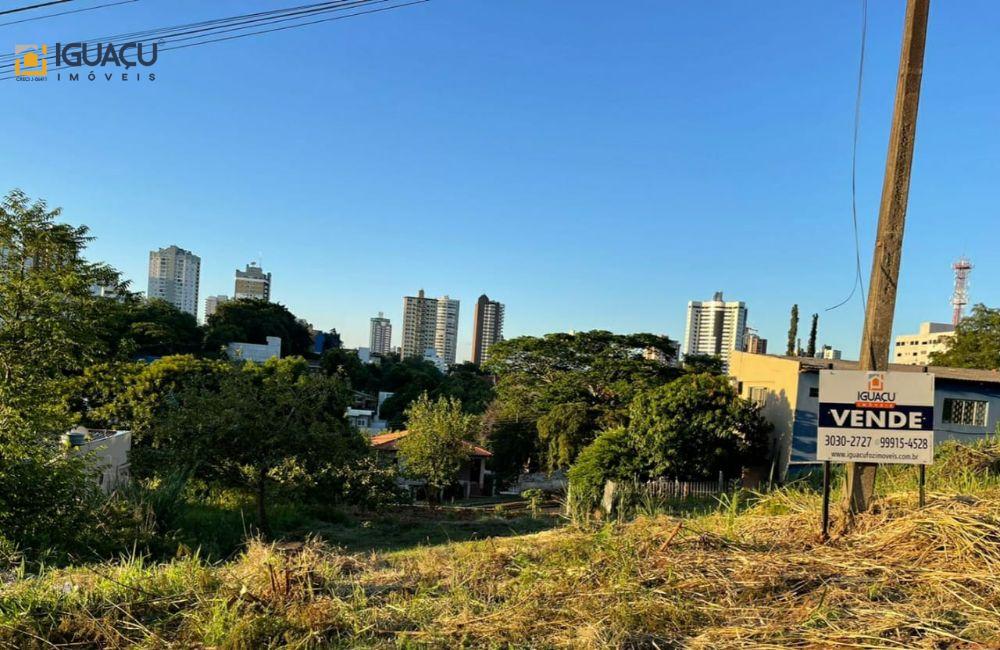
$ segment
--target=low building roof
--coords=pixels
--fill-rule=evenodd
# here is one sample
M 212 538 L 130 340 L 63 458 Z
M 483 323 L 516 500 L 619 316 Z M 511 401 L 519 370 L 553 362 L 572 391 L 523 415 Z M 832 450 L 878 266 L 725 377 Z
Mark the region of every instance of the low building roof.
M 889 370 L 895 372 L 932 373 L 937 378 L 971 382 L 1000 383 L 1000 372 L 993 370 L 987 370 L 938 366 L 930 366 L 899 364 L 889 364 Z M 810 371 L 816 371 L 825 369 L 846 370 L 858 370 L 859 361 L 843 360 L 836 360 L 778 355 L 768 355 L 800 363 L 801 370 Z
M 398 441 L 409 434 L 409 430 L 404 430 L 375 435 L 370 438 L 370 443 L 373 448 L 382 451 L 396 451 L 398 447 Z M 494 456 L 491 452 L 479 446 L 469 442 L 463 441 L 468 448 L 472 456 L 486 458 Z

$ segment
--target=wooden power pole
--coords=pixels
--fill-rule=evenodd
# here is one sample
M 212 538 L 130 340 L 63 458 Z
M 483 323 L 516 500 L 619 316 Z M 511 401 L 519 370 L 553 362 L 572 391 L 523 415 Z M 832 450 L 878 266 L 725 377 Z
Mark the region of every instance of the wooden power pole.
M 930 0 L 907 0 L 901 56 L 875 245 L 860 356 L 860 370 L 887 370 L 910 180 Z M 846 505 L 851 514 L 868 510 L 874 493 L 877 463 L 847 463 Z

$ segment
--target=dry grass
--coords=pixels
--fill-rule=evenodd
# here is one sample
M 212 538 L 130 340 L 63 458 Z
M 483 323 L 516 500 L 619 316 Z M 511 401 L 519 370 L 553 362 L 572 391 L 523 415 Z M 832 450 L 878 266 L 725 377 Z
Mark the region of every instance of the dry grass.
M 315 543 L 280 548 L 255 542 L 239 560 L 216 567 L 190 557 L 151 567 L 134 560 L 89 568 L 51 571 L 0 588 L 0 646 L 122 648 L 126 647 L 311 648 L 325 647 L 820 648 L 1000 648 L 1000 490 L 986 486 L 973 497 L 931 493 L 929 506 L 917 512 L 912 493 L 884 496 L 877 511 L 858 519 L 852 531 L 836 533 L 826 545 L 818 542 L 818 496 L 808 492 L 782 491 L 766 496 L 739 512 L 729 507 L 699 518 L 642 517 L 631 523 L 591 530 L 569 527 L 531 535 L 364 556 L 347 555 Z

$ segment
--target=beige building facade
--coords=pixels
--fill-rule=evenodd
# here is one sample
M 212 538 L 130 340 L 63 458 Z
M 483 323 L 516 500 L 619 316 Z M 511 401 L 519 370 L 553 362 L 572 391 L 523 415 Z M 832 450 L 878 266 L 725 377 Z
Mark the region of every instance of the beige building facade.
M 899 364 L 925 366 L 930 364 L 930 357 L 932 353 L 946 351 L 950 341 L 955 333 L 952 324 L 925 322 L 920 325 L 918 333 L 901 335 L 896 337 L 892 361 Z

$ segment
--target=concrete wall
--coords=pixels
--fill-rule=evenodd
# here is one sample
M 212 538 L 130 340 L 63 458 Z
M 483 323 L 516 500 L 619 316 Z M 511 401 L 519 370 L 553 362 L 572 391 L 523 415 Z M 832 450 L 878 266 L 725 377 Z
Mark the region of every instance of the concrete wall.
M 76 453 L 84 454 L 89 457 L 94 468 L 100 472 L 99 479 L 101 487 L 104 492 L 109 493 L 118 487 L 127 483 L 130 479 L 130 469 L 129 454 L 131 447 L 131 431 L 120 431 L 108 436 L 88 441 L 74 449 Z

